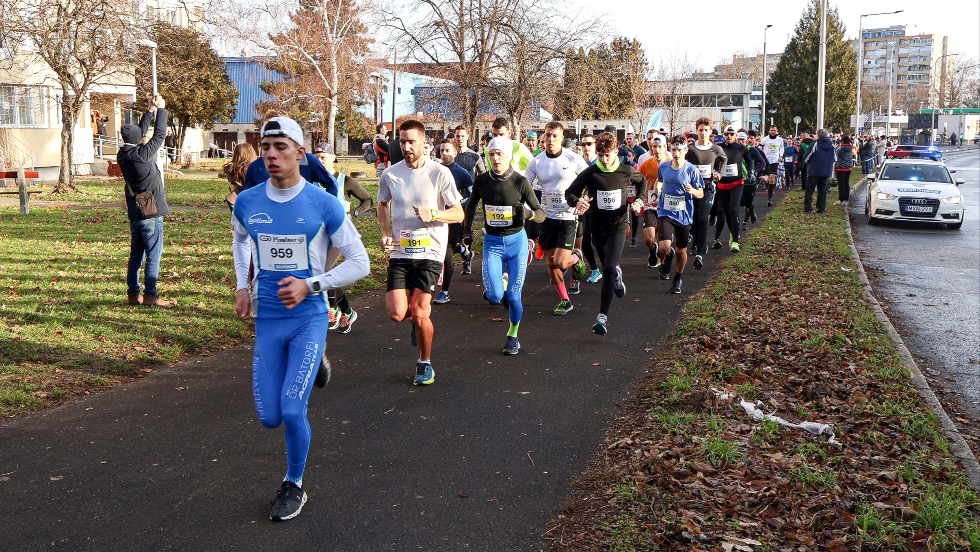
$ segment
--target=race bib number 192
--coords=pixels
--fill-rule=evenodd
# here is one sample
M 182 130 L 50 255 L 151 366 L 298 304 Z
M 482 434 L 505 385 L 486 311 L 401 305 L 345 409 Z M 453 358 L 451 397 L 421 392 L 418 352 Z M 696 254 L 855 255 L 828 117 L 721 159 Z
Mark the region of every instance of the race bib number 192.
M 309 269 L 306 234 L 292 235 L 284 235 L 259 233 L 257 237 L 260 263 L 258 268 L 269 271 L 300 271 Z
M 503 206 L 485 205 L 484 207 L 486 224 L 491 227 L 511 227 L 513 220 L 513 206 Z

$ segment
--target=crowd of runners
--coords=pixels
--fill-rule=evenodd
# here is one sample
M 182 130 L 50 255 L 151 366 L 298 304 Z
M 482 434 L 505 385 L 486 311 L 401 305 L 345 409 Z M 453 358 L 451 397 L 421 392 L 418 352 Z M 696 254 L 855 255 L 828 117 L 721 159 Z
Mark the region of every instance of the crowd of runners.
M 506 308 L 509 323 L 501 353 L 512 356 L 520 352 L 519 330 L 524 312 L 521 294 L 531 263 L 543 262 L 557 301 L 552 314 L 565 317 L 576 308 L 571 298 L 593 283 L 600 291 L 590 331 L 603 337 L 611 330 L 612 305 L 628 293 L 620 258 L 628 248 L 647 247 L 646 264 L 660 280 L 671 281 L 667 292 L 680 295 L 687 269 L 701 270 L 709 249 L 740 253 L 744 230 L 757 221 L 756 198 L 764 189 L 769 206 L 777 189 L 788 189 L 806 178 L 805 159 L 814 142 L 807 133 L 798 139 L 781 136 L 775 126 L 764 136 L 728 125 L 719 132 L 712 119 L 698 118 L 694 130 L 669 136 L 664 129 L 650 129 L 641 144 L 631 132 L 621 145 L 614 128 L 572 139 L 560 121 L 515 141 L 509 121 L 499 118 L 478 146 L 470 147 L 466 128 L 459 126 L 450 137 L 433 144 L 420 121 L 403 121 L 378 166 L 380 174 L 376 206 L 383 250 L 388 254 L 386 304 L 388 317 L 397 322 L 409 320 L 411 343 L 419 349 L 412 384 L 422 386 L 434 384 L 432 304 L 449 304 L 456 255 L 461 256 L 461 276 L 472 273 L 473 244 L 482 242 L 481 278 L 486 302 Z M 261 129 L 261 155 L 237 150 L 227 173 L 235 191 L 227 199 L 232 212 L 237 314 L 257 321 L 253 371 L 254 400 L 261 422 L 269 428 L 285 425 L 287 470 L 270 515 L 274 521 L 298 516 L 307 498 L 302 483 L 310 439 L 310 425 L 305 412 L 311 389 L 326 384 L 331 372 L 325 353 L 328 329 L 349 333 L 358 317 L 342 289 L 369 273 L 369 255 L 351 218 L 367 213 L 376 203 L 356 180 L 336 170 L 331 144 L 321 144 L 307 154 L 300 125 L 285 116 L 271 116 Z

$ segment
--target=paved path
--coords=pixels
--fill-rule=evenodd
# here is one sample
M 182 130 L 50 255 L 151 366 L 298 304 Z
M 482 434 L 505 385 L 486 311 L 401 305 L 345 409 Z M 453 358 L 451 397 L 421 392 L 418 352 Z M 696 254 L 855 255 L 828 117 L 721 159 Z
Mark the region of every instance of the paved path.
M 543 533 L 616 414 L 616 406 L 640 378 L 677 318 L 681 305 L 709 279 L 717 260 L 729 255 L 710 252 L 704 271 L 688 270 L 683 295 L 672 295 L 646 264 L 643 247 L 627 250 L 623 265 L 629 292 L 614 303 L 607 337 L 590 332 L 598 306 L 598 285 L 584 284 L 571 315 L 559 318 L 550 313 L 556 301 L 541 260 L 531 266 L 525 292 L 526 311 L 521 328 L 522 354 L 511 358 L 500 355 L 506 329 L 504 310 L 484 303 L 476 275 L 455 279 L 451 304 L 434 306 L 436 384 L 421 389 L 410 385 L 417 352 L 408 342 L 409 326 L 387 321 L 381 293 L 358 297 L 354 303 L 361 316 L 350 335 L 331 334 L 328 351 L 334 363 L 334 381 L 324 390 L 315 390 L 309 407 L 313 438 L 305 484 L 311 499 L 298 519 L 280 525 L 268 521 L 268 507 L 286 466 L 281 430 L 265 430 L 256 419 L 250 392 L 250 346 L 237 348 L 156 371 L 146 379 L 63 407 L 0 425 L 0 548 L 7 550 L 333 550 L 342 551 L 469 550 L 541 550 Z M 764 198 L 756 198 L 763 216 L 767 211 Z M 215 299 L 227 302 L 231 316 L 231 296 Z

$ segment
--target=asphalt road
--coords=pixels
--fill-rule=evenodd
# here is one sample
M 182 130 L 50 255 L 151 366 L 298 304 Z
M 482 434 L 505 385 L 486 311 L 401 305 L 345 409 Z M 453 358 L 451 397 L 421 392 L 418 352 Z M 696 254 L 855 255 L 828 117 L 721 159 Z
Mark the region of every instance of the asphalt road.
M 980 283 L 980 149 L 965 152 L 945 154 L 948 167 L 957 171 L 953 176 L 967 180 L 960 188 L 965 198 L 965 218 L 961 230 L 949 230 L 943 225 L 884 221 L 878 226 L 868 226 L 864 215 L 865 187 L 850 199 L 850 213 L 855 242 L 874 288 L 873 293 L 888 309 L 889 314 L 913 355 L 923 361 L 923 368 L 933 385 L 952 391 L 944 398 L 954 400 L 980 424 Z
M 541 261 L 533 262 L 524 292 L 526 311 L 521 327 L 522 354 L 509 358 L 500 354 L 507 328 L 504 309 L 483 302 L 477 274 L 455 279 L 451 304 L 434 306 L 436 384 L 421 389 L 410 385 L 417 353 L 408 343 L 409 326 L 388 321 L 381 293 L 355 298 L 360 318 L 349 335 L 330 334 L 327 350 L 334 363 L 334 381 L 324 390 L 314 390 L 309 409 L 313 440 L 304 484 L 311 499 L 297 519 L 277 525 L 268 521 L 268 509 L 286 467 L 282 430 L 266 430 L 256 419 L 250 389 L 250 344 L 156 371 L 144 380 L 40 414 L 0 424 L 0 550 L 334 550 L 338 551 L 475 550 L 537 550 L 544 547 L 542 535 L 616 414 L 618 402 L 624 399 L 674 325 L 682 304 L 710 278 L 717 260 L 730 254 L 709 252 L 704 271 L 687 270 L 683 295 L 668 295 L 669 282 L 659 282 L 642 249 L 628 249 L 622 263 L 629 294 L 612 305 L 608 336 L 595 336 L 590 329 L 598 309 L 599 286 L 584 283 L 573 312 L 564 318 L 550 314 L 557 300 Z M 232 296 L 215 299 L 227 302 L 232 317 Z M 763 217 L 769 209 L 757 198 Z

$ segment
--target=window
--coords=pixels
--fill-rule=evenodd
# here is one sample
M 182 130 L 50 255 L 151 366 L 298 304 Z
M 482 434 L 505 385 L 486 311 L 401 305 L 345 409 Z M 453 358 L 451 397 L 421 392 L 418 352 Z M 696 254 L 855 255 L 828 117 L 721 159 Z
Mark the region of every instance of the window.
M 48 125 L 49 99 L 46 89 L 38 86 L 17 86 L 0 84 L 0 126 L 23 127 L 36 127 Z

